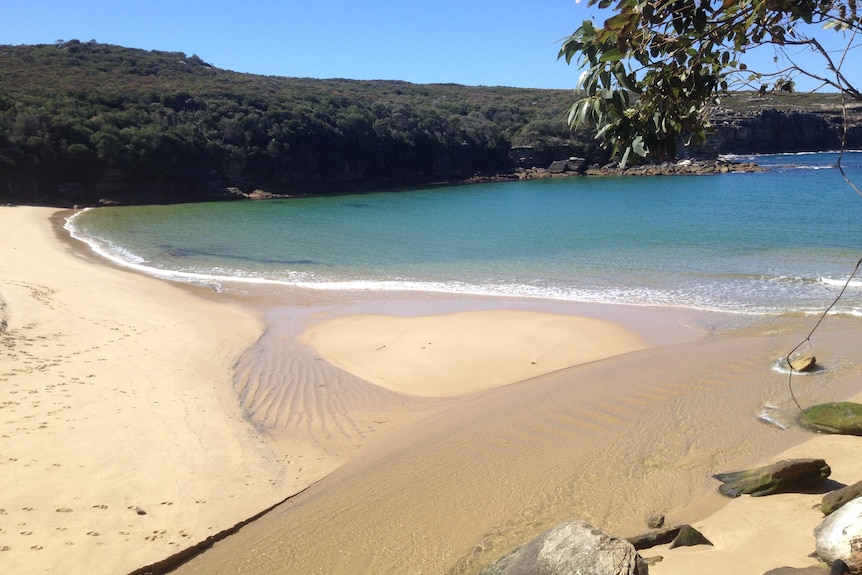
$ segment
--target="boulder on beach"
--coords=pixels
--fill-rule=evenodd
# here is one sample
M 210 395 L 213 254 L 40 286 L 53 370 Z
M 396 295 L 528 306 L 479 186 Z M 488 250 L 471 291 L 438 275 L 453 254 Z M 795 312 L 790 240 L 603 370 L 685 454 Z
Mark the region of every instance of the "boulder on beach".
M 829 515 L 841 507 L 846 503 L 862 496 L 862 480 L 856 483 L 830 492 L 824 495 L 821 501 L 821 510 L 825 515 Z
M 830 476 L 831 470 L 823 459 L 793 459 L 781 461 L 770 465 L 748 470 L 717 474 L 712 476 L 723 483 L 719 487 L 719 492 L 728 497 L 737 497 L 743 494 L 748 494 L 752 496 L 762 496 L 778 493 L 786 493 L 803 491 L 812 488 Z
M 600 530 L 583 521 L 571 521 L 559 524 L 501 558 L 495 563 L 482 571 L 480 575 L 558 575 L 578 573 L 589 573 L 593 575 L 648 575 L 648 566 L 628 541 L 607 535 Z
M 704 545 L 713 546 L 713 543 L 706 538 L 701 532 L 689 525 L 684 525 L 671 543 L 669 548 L 672 549 L 678 547 Z
M 831 566 L 821 565 L 805 567 L 782 567 L 770 570 L 762 575 L 852 575 L 846 565 L 843 561 L 837 560 Z
M 854 574 L 862 571 L 862 496 L 847 503 L 824 519 L 814 530 L 817 555 L 820 559 L 829 563 L 842 560 Z
M 805 410 L 800 417 L 800 425 L 807 429 L 824 433 L 862 436 L 862 404 L 850 402 L 832 402 L 816 405 Z
M 672 527 L 667 527 L 659 529 L 642 534 L 626 538 L 626 540 L 632 544 L 636 550 L 641 550 L 650 548 L 656 546 L 671 543 L 680 533 L 682 526 L 676 526 Z

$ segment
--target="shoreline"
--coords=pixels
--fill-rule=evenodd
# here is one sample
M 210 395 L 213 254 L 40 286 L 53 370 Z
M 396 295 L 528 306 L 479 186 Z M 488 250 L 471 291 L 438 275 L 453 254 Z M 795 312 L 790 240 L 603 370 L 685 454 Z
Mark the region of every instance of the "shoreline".
M 314 485 L 178 569 L 182 573 L 226 572 L 240 565 L 256 565 L 255 572 L 282 572 L 285 567 L 349 574 L 417 570 L 471 574 L 556 518 L 581 513 L 619 536 L 633 535 L 649 511 L 666 511 L 669 519 L 698 525 L 729 508 L 704 471 L 729 471 L 721 465 L 757 463 L 770 454 L 801 448 L 810 435 L 794 429 L 784 432 L 747 419 L 741 425 L 722 420 L 721 409 L 744 414 L 762 398 L 750 384 L 761 379 L 779 400 L 785 380 L 762 361 L 791 348 L 805 318 L 771 318 L 753 327 L 712 336 L 714 316 L 683 311 L 537 301 L 500 301 L 494 298 L 417 298 L 413 293 L 384 303 L 371 298 L 295 293 L 286 303 L 273 293 L 215 294 L 200 286 L 177 285 L 123 269 L 63 245 L 63 237 L 45 238 L 50 208 L 0 208 L 0 219 L 6 210 L 23 210 L 40 241 L 9 240 L 18 258 L 67 268 L 31 270 L 50 280 L 38 285 L 9 277 L 32 274 L 25 264 L 0 264 L 0 298 L 10 292 L 4 313 L 12 319 L 0 337 L 12 337 L 22 329 L 21 312 L 33 313 L 33 329 L 66 337 L 43 345 L 54 354 L 83 336 L 77 325 L 98 311 L 100 324 L 85 332 L 104 339 L 104 352 L 87 350 L 87 359 L 100 361 L 94 379 L 125 378 L 133 365 L 175 384 L 195 380 L 213 355 L 201 352 L 202 364 L 190 362 L 191 353 L 135 358 L 145 340 L 162 347 L 175 322 L 219 360 L 205 372 L 207 385 L 194 388 L 195 400 L 178 418 L 161 418 L 159 424 L 178 433 L 205 404 L 208 420 L 181 453 L 204 449 L 210 458 L 222 448 L 219 440 L 253 446 L 254 457 L 235 452 L 258 487 L 243 490 L 245 508 L 223 497 L 218 520 L 228 524 L 225 509 L 241 522 L 265 508 L 259 493 L 269 493 L 274 504 L 304 480 Z M 422 302 L 418 317 L 520 306 L 536 314 L 555 313 L 606 320 L 643 337 L 644 348 L 488 389 L 446 397 L 407 397 L 365 382 L 334 366 L 320 367 L 313 350 L 294 339 L 310 325 L 341 316 L 348 324 L 359 313 L 384 312 L 417 321 L 417 300 Z M 276 417 L 280 410 L 257 404 L 274 420 L 256 419 L 226 399 L 249 398 L 243 389 L 231 389 L 232 370 L 261 364 L 260 352 L 280 339 L 300 352 L 295 369 L 323 370 L 304 374 L 316 394 L 295 395 L 284 405 L 319 407 L 302 418 Z M 7 505 L 0 536 L 3 560 L 19 554 L 19 542 L 47 531 L 53 519 L 77 515 L 43 492 L 39 510 L 44 529 L 23 537 L 13 522 L 27 513 Z M 859 320 L 837 317 L 822 339 L 847 364 L 860 337 L 849 331 Z M 133 405 L 117 403 L 118 394 L 93 405 L 91 414 L 123 413 L 100 423 L 99 430 L 134 427 L 140 420 L 125 420 Z M 823 392 L 804 386 L 803 401 L 818 393 L 859 393 L 845 381 L 859 370 L 839 361 Z M 164 514 L 165 532 L 190 534 L 182 539 L 193 544 L 198 534 L 180 525 L 199 510 L 190 501 L 173 503 L 171 512 L 186 504 L 189 513 Z M 132 471 L 114 471 L 123 435 L 102 438 L 110 456 L 91 463 L 119 476 Z M 70 553 L 83 553 L 87 537 L 61 548 L 59 534 L 42 548 L 69 562 Z M 50 387 L 73 373 L 44 359 L 39 384 Z M 200 469 L 214 462 L 176 460 L 162 471 L 186 468 L 188 480 L 200 483 Z M 140 560 L 143 545 L 135 545 L 135 568 L 163 559 L 180 549 L 159 538 L 161 556 Z M 670 575 L 684 572 L 670 558 L 690 554 L 673 549 L 653 572 Z M 126 549 L 131 541 L 101 539 L 88 550 L 104 557 L 109 548 Z M 150 388 L 135 398 L 153 414 L 163 407 Z M 55 479 L 35 468 L 29 478 L 49 493 Z M 123 293 L 93 293 L 92 282 L 110 282 Z M 697 559 L 721 565 L 715 551 L 732 554 L 727 545 Z M 231 485 L 222 477 L 207 488 L 224 495 Z M 289 439 L 297 429 L 314 435 L 310 444 Z M 133 482 L 136 490 L 146 492 L 150 470 Z M 706 413 L 696 412 L 706 392 L 714 403 Z M 620 491 L 606 489 L 624 469 Z M 18 556 L 29 562 L 36 550 L 27 548 Z M 627 507 L 632 491 L 644 499 Z M 158 515 L 147 505 L 145 516 L 148 521 Z M 264 334 L 260 314 L 269 309 Z M 77 367 L 96 370 L 79 357 Z M 169 365 L 193 375 L 172 374 Z M 782 559 L 770 550 L 766 561 Z M 110 315 L 98 308 L 113 303 Z M 93 488 L 78 478 L 78 489 Z M 133 305 L 130 295 L 147 301 Z M 318 519 L 337 516 L 336 524 Z M 223 338 L 212 348 L 215 333 Z M 578 501 L 587 494 L 596 501 Z

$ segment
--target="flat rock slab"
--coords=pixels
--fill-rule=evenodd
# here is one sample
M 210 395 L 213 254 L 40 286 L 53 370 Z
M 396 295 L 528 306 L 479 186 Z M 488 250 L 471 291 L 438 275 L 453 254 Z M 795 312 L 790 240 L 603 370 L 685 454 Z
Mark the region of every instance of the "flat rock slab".
M 840 508 L 846 503 L 862 496 L 862 480 L 856 483 L 825 494 L 821 501 L 821 510 L 824 515 L 828 515 Z
M 829 477 L 832 471 L 823 459 L 794 459 L 785 460 L 766 466 L 743 471 L 718 474 L 712 476 L 723 483 L 719 487 L 719 492 L 728 497 L 737 497 L 743 494 L 748 494 L 752 496 L 762 496 L 778 493 L 788 493 L 804 491 L 813 487 Z
M 824 433 L 862 436 L 862 404 L 847 402 L 832 402 L 811 407 L 805 410 L 800 418 L 800 425 L 807 429 Z

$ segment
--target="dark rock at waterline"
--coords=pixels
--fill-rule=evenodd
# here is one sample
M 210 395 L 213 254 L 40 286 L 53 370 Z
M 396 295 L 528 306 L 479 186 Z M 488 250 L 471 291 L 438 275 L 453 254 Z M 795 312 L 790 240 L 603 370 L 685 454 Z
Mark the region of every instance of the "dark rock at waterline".
M 666 528 L 659 529 L 642 534 L 626 538 L 626 540 L 632 544 L 636 550 L 641 550 L 650 548 L 656 546 L 671 543 L 680 533 L 682 526 L 675 526 Z
M 593 575 L 648 575 L 648 566 L 629 542 L 605 534 L 600 530 L 582 521 L 572 521 L 559 524 L 501 558 L 495 563 L 482 571 L 480 575 L 558 575 L 578 573 L 589 573 Z
M 862 497 L 862 480 L 852 485 L 847 486 L 828 493 L 824 495 L 821 501 L 821 511 L 827 516 L 838 509 L 848 502 L 860 497 Z
M 862 404 L 847 402 L 832 402 L 811 407 L 805 410 L 800 418 L 800 425 L 807 429 L 824 433 L 862 436 Z
M 656 546 L 670 543 L 670 548 L 685 546 L 706 545 L 713 545 L 704 535 L 690 525 L 686 524 L 684 525 L 660 529 L 643 534 L 627 538 L 625 539 L 633 545 L 636 550 L 641 550 L 650 548 Z
M 804 491 L 813 487 L 829 477 L 832 471 L 823 459 L 794 459 L 786 460 L 766 466 L 743 471 L 717 474 L 712 476 L 723 483 L 719 487 L 719 492 L 728 497 L 737 497 L 743 494 L 748 494 L 752 496 L 762 496 L 778 493 L 784 493 Z

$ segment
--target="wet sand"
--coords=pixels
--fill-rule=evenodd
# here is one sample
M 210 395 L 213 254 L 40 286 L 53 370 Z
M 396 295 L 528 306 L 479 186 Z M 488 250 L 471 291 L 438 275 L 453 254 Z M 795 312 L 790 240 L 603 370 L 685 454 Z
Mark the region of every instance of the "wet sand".
M 0 558 L 20 567 L 38 555 L 46 558 L 37 572 L 69 572 L 58 567 L 87 556 L 80 572 L 120 573 L 162 559 L 190 541 L 249 516 L 313 482 L 312 486 L 179 568 L 178 573 L 475 573 L 501 555 L 559 521 L 578 517 L 621 536 L 643 532 L 647 516 L 663 512 L 671 523 L 692 522 L 719 544 L 707 550 L 656 550 L 666 557 L 651 573 L 690 573 L 684 558 L 700 552 L 698 573 L 729 573 L 741 549 L 750 554 L 721 513 L 733 513 L 734 520 L 758 522 L 717 494 L 712 474 L 770 461 L 788 448 L 826 458 L 843 482 L 859 472 L 846 460 L 860 460 L 852 445 L 830 446 L 791 425 L 786 431 L 761 419 L 791 423 L 796 409 L 787 392 L 787 377 L 773 366 L 810 328 L 810 318 L 786 318 L 741 322 L 681 311 L 506 300 L 429 298 L 291 294 L 213 295 L 132 274 L 69 252 L 46 225 L 50 210 L 2 208 L 2 223 L 38 236 L 37 243 L 7 233 L 0 244 L 0 313 L 9 324 L 1 337 L 13 368 L 0 370 L 5 417 L 0 454 L 6 497 L 0 521 Z M 818 333 L 814 350 L 826 371 L 794 380 L 794 392 L 803 405 L 846 398 L 859 392 L 860 320 L 834 317 Z M 49 415 L 43 404 L 19 401 L 21 392 L 36 394 L 77 383 L 79 369 L 91 371 L 90 386 L 72 387 L 63 414 L 85 426 L 86 434 L 54 433 L 21 423 Z M 795 543 L 757 551 L 763 565 L 812 564 L 813 539 L 787 520 Z M 64 538 L 62 517 L 76 516 L 92 498 L 110 502 L 111 520 L 80 524 L 101 535 Z M 35 465 L 17 464 L 23 455 L 42 462 L 61 451 L 69 468 L 86 452 L 86 471 L 59 476 Z M 765 497 L 768 514 L 809 504 Z M 397 351 L 369 373 L 367 357 L 384 350 Z M 44 357 L 34 364 L 24 343 L 44 345 Z M 159 521 L 155 529 L 139 529 L 141 520 Z M 63 346 L 97 344 L 68 353 Z M 44 261 L 49 269 L 33 269 L 31 262 Z M 136 515 L 131 500 L 149 513 Z M 51 332 L 63 337 L 42 342 Z
M 635 351 L 609 359 L 572 367 L 516 384 L 437 401 L 412 421 L 380 434 L 340 468 L 302 494 L 181 568 L 178 573 L 206 573 L 217 566 L 225 572 L 283 573 L 475 573 L 509 550 L 563 519 L 584 519 L 612 533 L 624 536 L 645 532 L 647 516 L 664 513 L 669 524 L 700 522 L 727 504 L 710 475 L 760 464 L 813 436 L 796 428 L 783 430 L 758 418 L 762 412 L 775 421 L 792 421 L 796 409 L 788 395 L 786 375 L 773 369 L 775 360 L 795 346 L 806 320 L 783 320 L 751 329 Z M 831 370 L 795 380 L 796 397 L 803 403 L 843 398 L 858 391 L 860 370 L 855 363 L 860 340 L 858 319 L 834 319 L 818 337 L 817 351 Z M 776 529 L 769 545 L 756 551 L 762 565 L 812 564 L 813 537 L 797 530 L 792 540 Z M 715 547 L 706 564 L 698 557 L 699 573 L 726 573 L 734 564 L 733 550 L 724 545 Z M 673 551 L 653 573 L 689 573 L 692 566 L 674 568 Z M 857 454 L 832 450 L 828 455 L 836 472 Z M 705 533 L 721 542 L 730 525 L 718 521 L 718 531 Z M 817 444 L 804 444 L 807 456 L 824 456 Z M 781 499 L 767 498 L 763 505 L 775 504 L 774 517 L 784 508 Z M 791 548 L 780 543 L 784 540 L 801 542 Z

